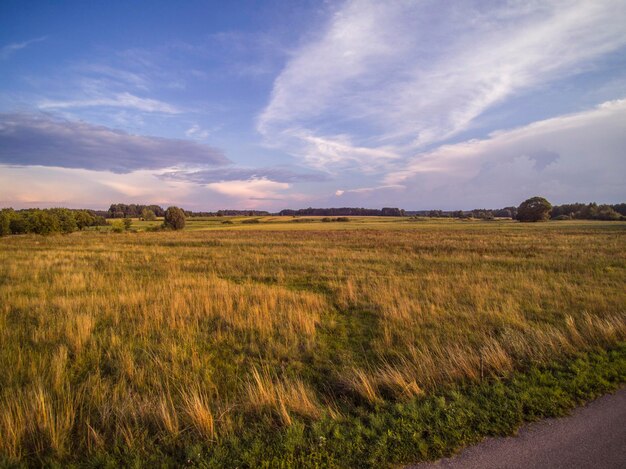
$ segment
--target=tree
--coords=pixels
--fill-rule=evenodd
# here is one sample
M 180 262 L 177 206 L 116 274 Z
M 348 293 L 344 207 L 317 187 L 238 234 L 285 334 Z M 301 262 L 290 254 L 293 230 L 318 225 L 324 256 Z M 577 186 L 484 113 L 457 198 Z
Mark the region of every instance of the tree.
M 132 219 L 130 218 L 125 218 L 122 220 L 124 228 L 126 231 L 130 230 L 132 223 Z
M 165 213 L 164 226 L 175 230 L 179 230 L 184 228 L 186 222 L 184 211 L 178 207 L 172 206 L 167 209 Z
M 536 196 L 526 200 L 517 208 L 517 220 L 524 222 L 531 222 L 544 221 L 550 218 L 550 213 L 552 209 L 552 205 L 545 198 Z
M 14 217 L 14 213 L 13 209 L 9 208 L 0 210 L 0 236 L 11 235 L 11 221 Z
M 156 220 L 156 215 L 154 211 L 150 209 L 146 208 L 145 207 L 142 211 L 142 216 L 143 220 L 148 221 L 152 221 Z

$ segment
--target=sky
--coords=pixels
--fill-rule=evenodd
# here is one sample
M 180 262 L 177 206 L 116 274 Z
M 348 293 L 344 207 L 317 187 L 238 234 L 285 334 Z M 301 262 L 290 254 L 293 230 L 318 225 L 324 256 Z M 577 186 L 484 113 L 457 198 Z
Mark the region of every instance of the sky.
M 626 203 L 626 0 L 509 0 L 281 1 L 43 1 L 3 0 L 0 4 L 0 207 L 63 207 L 105 209 L 112 203 L 138 203 L 182 206 L 187 210 L 256 209 L 275 211 L 287 208 L 352 206 L 375 208 L 390 206 L 409 210 L 494 208 L 516 205 L 530 196 L 542 195 L 555 204 L 577 202 Z

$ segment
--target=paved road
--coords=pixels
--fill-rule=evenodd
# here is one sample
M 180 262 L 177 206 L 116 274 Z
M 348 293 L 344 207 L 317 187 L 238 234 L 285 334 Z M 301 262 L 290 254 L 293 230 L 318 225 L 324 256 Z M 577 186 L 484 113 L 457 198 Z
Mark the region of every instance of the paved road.
M 626 469 L 626 386 L 614 394 L 602 397 L 584 407 L 575 410 L 570 416 L 557 419 L 549 419 L 521 427 L 517 436 L 504 438 L 489 438 L 475 446 L 467 448 L 456 456 L 431 463 L 409 466 L 414 469 L 441 469 L 445 468 L 482 469 L 539 469 L 543 468 L 558 469 Z

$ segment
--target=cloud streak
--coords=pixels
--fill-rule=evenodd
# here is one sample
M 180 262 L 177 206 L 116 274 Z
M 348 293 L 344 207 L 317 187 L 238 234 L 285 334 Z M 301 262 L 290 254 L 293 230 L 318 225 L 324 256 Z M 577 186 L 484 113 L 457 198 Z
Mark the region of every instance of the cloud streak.
M 160 169 L 188 165 L 220 165 L 229 163 L 228 159 L 218 150 L 206 145 L 184 140 L 134 135 L 105 127 L 79 122 L 54 119 L 46 115 L 0 114 L 0 163 L 25 166 L 35 165 L 85 169 L 118 173 L 125 173 L 142 169 Z
M 48 38 L 44 35 L 43 37 L 35 38 L 24 42 L 18 43 L 13 43 L 3 46 L 0 50 L 0 60 L 5 60 L 12 56 L 16 52 L 20 50 L 24 49 L 33 44 L 38 42 L 42 42 Z
M 172 114 L 178 114 L 182 112 L 179 108 L 155 99 L 146 98 L 142 98 L 127 92 L 113 94 L 111 97 L 99 97 L 76 100 L 55 101 L 51 100 L 45 100 L 39 104 L 39 108 L 43 110 L 54 109 L 63 109 L 92 107 L 111 107 L 131 109 L 144 112 Z

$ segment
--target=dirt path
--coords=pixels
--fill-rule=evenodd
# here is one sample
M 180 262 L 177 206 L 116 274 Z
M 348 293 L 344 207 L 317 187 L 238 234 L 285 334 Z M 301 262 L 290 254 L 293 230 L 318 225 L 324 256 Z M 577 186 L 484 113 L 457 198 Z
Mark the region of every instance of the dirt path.
M 448 468 L 479 469 L 556 468 L 571 469 L 577 468 L 609 469 L 626 468 L 626 386 L 615 393 L 602 397 L 583 407 L 575 410 L 570 416 L 557 419 L 549 419 L 527 425 L 521 428 L 516 436 L 504 438 L 488 438 L 479 444 L 465 449 L 455 457 L 443 459 L 434 463 L 426 463 L 408 467 L 413 469 Z

